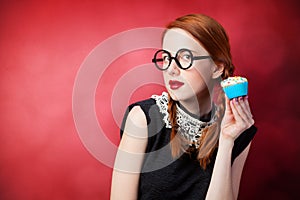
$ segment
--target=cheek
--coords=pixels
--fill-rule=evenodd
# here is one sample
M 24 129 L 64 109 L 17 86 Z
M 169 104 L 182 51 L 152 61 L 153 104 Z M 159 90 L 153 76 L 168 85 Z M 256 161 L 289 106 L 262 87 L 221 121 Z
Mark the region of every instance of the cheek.
M 208 84 L 208 83 L 211 78 L 211 73 L 209 69 L 205 68 L 200 69 L 194 68 L 193 67 L 192 71 L 191 71 L 185 75 L 187 81 L 192 85 L 199 85 Z
M 187 75 L 185 78 L 185 79 L 188 84 L 190 88 L 196 92 L 198 92 L 202 89 L 206 87 L 206 82 L 200 74 L 196 72 L 197 73 Z
M 210 62 L 206 62 L 201 65 L 194 67 L 194 69 L 198 75 L 202 79 L 206 82 L 209 83 L 212 78 L 213 75 L 214 63 Z
M 167 84 L 168 80 L 168 77 L 167 72 L 162 72 L 163 74 L 164 83 Z

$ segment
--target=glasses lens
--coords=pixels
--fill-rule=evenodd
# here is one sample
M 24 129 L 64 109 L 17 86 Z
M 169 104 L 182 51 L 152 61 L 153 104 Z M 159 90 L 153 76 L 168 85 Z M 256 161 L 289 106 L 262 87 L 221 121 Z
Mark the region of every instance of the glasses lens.
M 156 52 L 155 57 L 155 63 L 158 68 L 162 70 L 163 70 L 167 69 L 170 63 L 170 56 L 169 52 L 168 52 L 164 50 L 158 50 L 160 51 Z
M 176 57 L 179 62 L 180 63 L 182 68 L 184 69 L 188 68 L 192 65 L 193 57 L 193 56 L 190 50 L 185 49 L 181 49 L 183 50 L 178 51 L 177 56 L 178 57 Z

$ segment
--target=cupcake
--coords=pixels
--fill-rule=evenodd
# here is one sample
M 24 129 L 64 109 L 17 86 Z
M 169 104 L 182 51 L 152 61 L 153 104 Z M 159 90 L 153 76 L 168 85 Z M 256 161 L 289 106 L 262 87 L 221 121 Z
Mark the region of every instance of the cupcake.
M 242 96 L 246 96 L 248 92 L 248 82 L 246 78 L 239 76 L 233 76 L 235 77 L 230 77 L 222 81 L 221 80 L 221 85 L 223 89 L 223 90 L 228 98 L 231 99 Z

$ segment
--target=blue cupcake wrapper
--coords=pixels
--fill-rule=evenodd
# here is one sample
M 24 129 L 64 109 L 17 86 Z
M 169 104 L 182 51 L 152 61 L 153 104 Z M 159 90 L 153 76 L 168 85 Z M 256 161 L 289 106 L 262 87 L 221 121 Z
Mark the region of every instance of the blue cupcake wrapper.
M 233 85 L 225 87 L 223 87 L 223 90 L 229 99 L 231 99 L 242 96 L 246 96 L 248 93 L 248 82 L 243 82 L 245 83 L 240 83 Z

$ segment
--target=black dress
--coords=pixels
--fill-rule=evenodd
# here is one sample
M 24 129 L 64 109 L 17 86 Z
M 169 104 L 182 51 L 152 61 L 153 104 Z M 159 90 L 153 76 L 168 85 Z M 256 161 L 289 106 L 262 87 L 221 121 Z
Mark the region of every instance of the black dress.
M 128 113 L 135 106 L 140 106 L 146 116 L 148 127 L 148 134 L 149 136 L 146 151 L 147 155 L 145 157 L 139 182 L 138 199 L 143 200 L 196 200 L 205 199 L 211 178 L 217 152 L 216 148 L 210 163 L 205 170 L 201 168 L 199 162 L 196 160 L 194 155 L 184 153 L 178 159 L 173 159 L 171 155 L 170 142 L 170 136 L 171 128 L 167 128 L 164 118 L 165 117 L 161 110 L 157 104 L 157 100 L 152 98 L 135 103 L 129 106 L 123 120 L 121 135 L 122 137 L 124 127 Z M 257 130 L 256 126 L 252 126 L 238 137 L 235 141 L 232 153 L 232 163 L 237 156 L 246 148 L 253 138 Z

